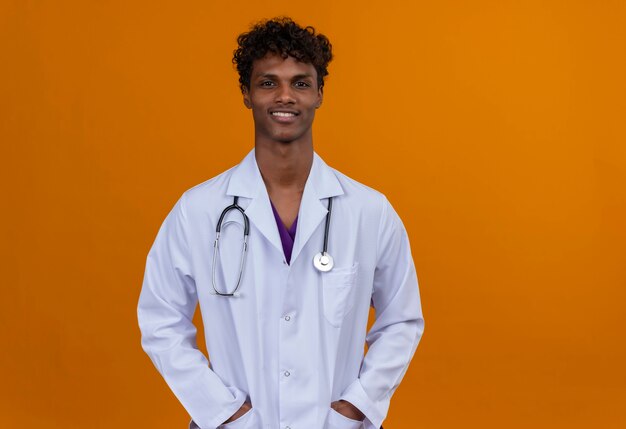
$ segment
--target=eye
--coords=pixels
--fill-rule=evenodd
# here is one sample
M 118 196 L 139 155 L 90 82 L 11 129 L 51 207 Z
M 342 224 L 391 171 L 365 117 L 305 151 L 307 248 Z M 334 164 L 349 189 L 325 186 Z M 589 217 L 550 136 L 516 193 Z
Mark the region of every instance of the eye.
M 295 83 L 295 86 L 301 88 L 307 88 L 311 86 L 309 83 L 303 81 L 299 81 Z
M 262 81 L 260 84 L 261 87 L 269 87 L 274 86 L 274 82 L 270 80 L 264 80 L 266 81 Z

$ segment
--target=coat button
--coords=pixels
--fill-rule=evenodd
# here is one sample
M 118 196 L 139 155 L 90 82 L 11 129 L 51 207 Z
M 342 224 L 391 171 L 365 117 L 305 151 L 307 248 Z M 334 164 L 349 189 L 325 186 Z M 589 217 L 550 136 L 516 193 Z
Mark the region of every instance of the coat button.
M 290 321 L 290 319 L 291 319 L 289 315 L 288 315 L 284 317 L 285 322 L 286 321 Z
M 289 377 L 290 376 L 290 372 L 289 371 L 285 371 L 284 374 L 285 377 Z

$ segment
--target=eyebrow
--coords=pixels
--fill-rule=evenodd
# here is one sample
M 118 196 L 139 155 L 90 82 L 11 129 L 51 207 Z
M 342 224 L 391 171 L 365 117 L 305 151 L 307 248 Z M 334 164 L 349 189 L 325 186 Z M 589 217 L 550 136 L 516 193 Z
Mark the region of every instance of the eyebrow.
M 313 78 L 312 74 L 306 73 L 301 74 L 293 75 L 292 80 L 304 79 L 309 78 Z M 265 73 L 257 77 L 257 79 L 260 78 L 278 79 L 278 76 L 274 74 L 269 73 Z

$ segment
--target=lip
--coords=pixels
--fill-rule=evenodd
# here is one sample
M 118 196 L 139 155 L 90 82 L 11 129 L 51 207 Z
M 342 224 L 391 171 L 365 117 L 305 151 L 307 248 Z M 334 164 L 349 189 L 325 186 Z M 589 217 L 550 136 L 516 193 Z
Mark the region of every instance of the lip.
M 284 124 L 288 124 L 294 122 L 300 113 L 296 110 L 288 109 L 273 109 L 268 112 L 273 121 Z M 289 113 L 294 116 L 279 116 L 272 114 L 277 112 L 284 113 Z

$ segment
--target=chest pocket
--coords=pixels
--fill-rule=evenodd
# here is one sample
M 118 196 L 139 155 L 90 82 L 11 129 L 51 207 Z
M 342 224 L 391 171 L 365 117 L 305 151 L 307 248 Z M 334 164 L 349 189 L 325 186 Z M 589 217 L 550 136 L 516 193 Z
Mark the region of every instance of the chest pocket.
M 330 324 L 335 327 L 340 327 L 345 316 L 352 308 L 354 304 L 354 296 L 357 282 L 358 262 L 350 267 L 340 268 L 335 267 L 329 272 L 322 273 L 323 305 L 323 309 L 325 317 Z

